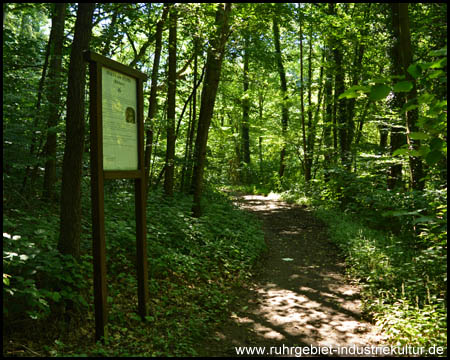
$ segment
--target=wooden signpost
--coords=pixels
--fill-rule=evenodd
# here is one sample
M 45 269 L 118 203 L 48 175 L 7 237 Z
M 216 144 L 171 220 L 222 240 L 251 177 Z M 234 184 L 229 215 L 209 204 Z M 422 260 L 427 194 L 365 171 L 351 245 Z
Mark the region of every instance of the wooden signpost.
M 148 286 L 146 232 L 146 200 L 144 154 L 143 93 L 143 82 L 146 78 L 145 74 L 93 52 L 85 51 L 85 60 L 89 62 L 90 76 L 90 149 L 93 247 L 95 322 L 96 331 L 95 336 L 96 340 L 107 338 L 107 295 L 106 272 L 106 253 L 104 211 L 104 179 L 135 179 L 135 198 L 137 265 L 138 299 L 138 311 L 143 320 L 147 314 Z

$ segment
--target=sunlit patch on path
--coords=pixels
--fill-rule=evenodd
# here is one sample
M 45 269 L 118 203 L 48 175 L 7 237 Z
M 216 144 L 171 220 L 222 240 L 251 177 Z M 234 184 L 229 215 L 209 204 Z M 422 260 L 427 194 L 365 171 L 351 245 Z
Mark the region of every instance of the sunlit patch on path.
M 381 338 L 374 327 L 362 318 L 358 287 L 352 285 L 345 275 L 344 265 L 336 247 L 328 239 L 325 226 L 316 219 L 307 209 L 282 202 L 277 195 L 272 194 L 268 197 L 247 195 L 235 199 L 240 207 L 254 213 L 262 219 L 268 251 L 261 261 L 258 272 L 253 281 L 246 289 L 241 289 L 240 302 L 227 323 L 218 328 L 213 340 L 208 340 L 206 346 L 210 356 L 236 356 L 234 346 L 316 346 L 347 347 L 351 346 L 368 347 L 381 344 Z

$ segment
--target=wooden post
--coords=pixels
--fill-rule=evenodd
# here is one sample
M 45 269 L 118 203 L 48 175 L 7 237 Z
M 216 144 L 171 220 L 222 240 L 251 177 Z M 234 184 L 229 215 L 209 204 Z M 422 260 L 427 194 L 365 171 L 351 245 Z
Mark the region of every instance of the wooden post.
M 104 215 L 104 189 L 103 162 L 101 108 L 101 93 L 102 89 L 101 74 L 101 66 L 96 62 L 90 62 L 90 135 L 91 189 L 92 215 L 93 264 L 94 270 L 94 294 L 95 316 L 95 340 L 97 341 L 108 336 L 106 328 L 107 318 L 106 254 L 105 232 Z
M 143 103 L 143 79 L 138 79 L 137 84 L 137 97 L 138 119 L 138 147 L 139 151 L 138 158 L 140 173 L 140 177 L 135 179 L 135 203 L 136 225 L 137 266 L 138 294 L 138 305 L 139 313 L 143 320 L 148 314 L 147 310 L 148 296 L 148 281 L 147 258 L 146 225 L 146 201 L 147 197 L 146 186 L 145 158 L 144 145 Z
M 135 180 L 135 199 L 137 266 L 138 298 L 138 312 L 144 321 L 147 314 L 148 286 L 146 227 L 146 182 L 144 160 L 143 92 L 143 82 L 146 78 L 146 75 L 128 67 L 97 54 L 87 51 L 84 58 L 90 63 L 90 128 L 91 190 L 92 212 L 93 259 L 94 277 L 95 333 L 96 341 L 107 338 L 107 297 L 106 274 L 106 251 L 104 213 L 104 179 L 121 179 L 126 178 Z M 136 80 L 136 110 L 137 132 L 137 169 L 126 170 L 119 168 L 115 170 L 104 170 L 103 135 L 103 116 L 102 103 L 103 99 L 102 78 L 102 70 L 104 66 L 116 72 L 123 74 Z

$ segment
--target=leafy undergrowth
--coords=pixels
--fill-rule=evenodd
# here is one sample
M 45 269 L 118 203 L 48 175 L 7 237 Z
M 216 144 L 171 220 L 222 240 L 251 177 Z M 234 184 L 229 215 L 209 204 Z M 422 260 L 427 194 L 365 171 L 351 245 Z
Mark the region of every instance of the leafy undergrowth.
M 337 243 L 344 253 L 350 274 L 359 280 L 363 290 L 364 312 L 371 317 L 387 336 L 391 343 L 400 346 L 408 346 L 428 348 L 436 346 L 447 348 L 447 317 L 446 294 L 447 271 L 446 258 L 446 245 L 438 242 L 423 248 L 415 248 L 404 239 L 368 228 L 350 216 L 323 208 L 317 211 L 317 216 L 327 223 L 332 240 Z
M 310 206 L 316 209 L 316 215 L 328 225 L 330 238 L 340 247 L 345 258 L 351 277 L 358 279 L 363 290 L 363 304 L 366 315 L 372 318 L 387 336 L 389 341 L 394 345 L 421 347 L 426 348 L 436 346 L 447 348 L 447 189 L 443 186 L 436 186 L 422 191 L 414 190 L 405 191 L 401 189 L 386 190 L 385 178 L 374 175 L 359 175 L 336 168 L 331 171 L 328 183 L 318 180 L 313 181 L 309 184 L 297 184 L 283 194 L 283 200 Z
M 179 194 L 168 200 L 159 191 L 149 194 L 147 233 L 149 270 L 149 315 L 144 323 L 137 314 L 137 290 L 135 264 L 135 238 L 134 197 L 129 189 L 121 190 L 107 188 L 105 204 L 108 287 L 108 338 L 104 344 L 94 342 L 94 322 L 90 244 L 89 199 L 85 200 L 82 247 L 84 254 L 78 263 L 69 258 L 58 255 L 56 248 L 57 234 L 57 209 L 41 206 L 39 216 L 22 209 L 12 209 L 4 216 L 4 290 L 4 322 L 3 355 L 11 356 L 195 356 L 195 346 L 226 314 L 233 300 L 231 289 L 250 276 L 252 264 L 265 248 L 264 239 L 260 224 L 255 218 L 235 208 L 225 196 L 211 192 L 206 194 L 204 216 L 199 219 L 190 217 L 191 197 Z

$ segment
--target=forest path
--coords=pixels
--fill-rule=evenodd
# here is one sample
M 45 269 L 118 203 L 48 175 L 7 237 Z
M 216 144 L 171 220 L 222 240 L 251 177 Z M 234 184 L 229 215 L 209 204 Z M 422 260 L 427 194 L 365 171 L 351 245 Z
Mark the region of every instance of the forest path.
M 326 226 L 313 216 L 307 208 L 282 202 L 275 196 L 240 195 L 234 199 L 240 207 L 257 215 L 262 221 L 268 250 L 256 268 L 256 274 L 247 286 L 236 290 L 239 299 L 231 317 L 217 328 L 214 334 L 202 344 L 198 351 L 204 356 L 237 356 L 235 347 L 264 347 L 267 355 L 271 346 L 276 347 L 276 352 L 271 355 L 282 355 L 282 349 L 288 347 L 331 347 L 335 349 L 342 347 L 368 347 L 380 345 L 381 339 L 374 327 L 362 318 L 358 287 L 351 285 L 345 275 L 343 259 L 339 256 L 337 247 L 328 239 Z M 327 356 L 339 356 L 335 353 Z

